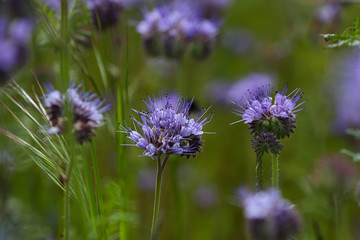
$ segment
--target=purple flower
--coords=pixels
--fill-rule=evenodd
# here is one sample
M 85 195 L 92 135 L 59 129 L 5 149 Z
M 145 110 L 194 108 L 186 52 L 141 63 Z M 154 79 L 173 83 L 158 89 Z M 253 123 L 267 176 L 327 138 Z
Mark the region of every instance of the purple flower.
M 67 91 L 67 95 L 72 107 L 74 122 L 74 129 L 77 135 L 77 139 L 81 144 L 85 141 L 90 141 L 92 136 L 96 136 L 94 135 L 93 130 L 103 125 L 105 119 L 103 113 L 110 109 L 110 105 L 105 104 L 105 99 L 101 101 L 97 94 L 89 92 L 85 92 L 81 90 L 81 85 L 71 87 Z
M 214 42 L 219 31 L 220 24 L 220 20 L 207 19 L 203 17 L 198 4 L 188 1 L 176 1 L 155 8 L 152 10 L 144 13 L 144 18 L 137 26 L 137 30 L 143 37 L 144 46 L 149 54 L 153 56 L 158 56 L 161 52 L 165 53 L 166 57 L 175 58 L 181 57 L 186 48 L 191 44 L 201 44 L 201 48 L 206 48 L 206 57 L 211 49 L 210 45 Z
M 235 102 L 235 106 L 233 109 L 233 113 L 243 118 L 239 122 L 243 120 L 245 124 L 249 124 L 252 133 L 274 132 L 279 139 L 290 135 L 295 130 L 296 117 L 295 113 L 303 109 L 298 108 L 305 102 L 298 103 L 302 96 L 303 92 L 300 92 L 300 89 L 296 89 L 289 94 L 287 94 L 288 86 L 287 84 L 283 89 L 276 91 L 274 101 L 272 96 L 272 90 L 270 86 L 264 86 L 259 88 L 254 91 L 243 95 L 241 101 Z
M 125 6 L 124 7 L 124 2 L 121 0 L 89 0 L 87 3 L 90 11 L 92 15 L 92 19 L 93 23 L 97 29 L 105 29 L 112 26 L 116 25 L 118 21 Z
M 319 22 L 324 23 L 330 23 L 334 21 L 335 19 L 339 17 L 341 10 L 341 4 L 337 3 L 328 3 L 318 8 L 316 14 L 316 18 Z
M 336 99 L 336 114 L 337 116 L 335 124 L 337 130 L 342 131 L 346 130 L 348 128 L 356 128 L 360 127 L 360 95 L 358 91 L 360 87 L 360 51 L 356 51 L 346 59 L 341 67 L 339 79 L 342 81 L 338 89 Z
M 24 65 L 27 59 L 28 55 L 28 47 L 29 41 L 31 37 L 33 25 L 29 19 L 21 19 L 13 20 L 10 24 L 6 19 L 0 18 L 0 75 L 1 79 L 0 82 L 6 80 L 19 68 Z
M 279 191 L 272 189 L 255 193 L 251 193 L 246 190 L 242 189 L 238 192 L 243 205 L 245 218 L 247 219 L 250 233 L 255 240 L 286 240 L 300 232 L 301 226 L 301 220 L 300 216 L 292 204 L 286 200 L 282 199 Z
M 251 93 L 252 92 L 261 87 L 266 86 L 273 86 L 274 82 L 273 78 L 269 75 L 264 73 L 250 73 L 239 81 L 231 85 L 231 86 L 227 93 L 227 102 L 233 102 L 233 101 L 237 102 L 241 101 L 242 98 L 249 98 Z
M 48 91 L 43 97 L 44 106 L 47 112 L 48 118 L 51 125 L 51 127 L 46 131 L 50 134 L 54 134 L 63 133 L 64 129 L 64 120 L 63 111 L 64 99 L 63 95 L 50 84 L 47 87 L 47 91 Z
M 189 113 L 193 101 L 185 100 L 180 96 L 175 102 L 166 92 L 165 96 L 161 91 L 158 99 L 149 96 L 147 100 L 143 100 L 147 107 L 147 110 L 141 111 L 133 110 L 139 114 L 140 120 L 135 119 L 135 117 L 132 118 L 134 122 L 134 130 L 127 126 L 122 127 L 123 132 L 127 133 L 129 138 L 134 142 L 136 146 L 144 150 L 143 156 L 148 156 L 152 157 L 164 154 L 168 155 L 173 154 L 177 154 L 184 155 L 188 157 L 197 155 L 195 154 L 201 151 L 202 142 L 201 137 L 203 133 L 203 127 L 210 121 L 213 114 L 211 114 L 203 118 L 207 110 L 201 111 L 196 117 L 192 118 Z

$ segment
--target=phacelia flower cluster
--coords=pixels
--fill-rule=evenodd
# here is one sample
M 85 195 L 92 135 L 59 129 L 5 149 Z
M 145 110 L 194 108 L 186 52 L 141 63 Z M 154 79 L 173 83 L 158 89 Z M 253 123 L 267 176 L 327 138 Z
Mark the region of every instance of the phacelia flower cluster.
M 245 124 L 248 124 L 252 134 L 254 135 L 253 146 L 256 152 L 262 153 L 270 151 L 275 154 L 283 148 L 279 140 L 287 136 L 288 137 L 295 131 L 296 125 L 296 117 L 295 113 L 301 110 L 300 106 L 305 102 L 299 102 L 303 94 L 300 89 L 296 89 L 288 95 L 288 84 L 282 89 L 276 91 L 274 99 L 271 97 L 272 93 L 272 89 L 268 86 L 264 86 L 252 92 L 248 92 L 240 102 L 234 102 L 235 106 L 233 109 L 233 113 L 241 117 L 243 119 L 237 122 L 244 121 Z
M 178 58 L 183 55 L 187 48 L 189 48 L 193 57 L 199 60 L 207 58 L 211 53 L 214 43 L 219 32 L 219 28 L 221 24 L 220 20 L 216 18 L 208 19 L 204 15 L 200 4 L 192 1 L 177 1 L 154 8 L 150 11 L 145 12 L 144 18 L 137 26 L 137 30 L 142 36 L 145 49 L 149 55 L 156 57 L 162 55 L 168 58 Z
M 201 151 L 203 143 L 201 138 L 204 133 L 202 128 L 212 119 L 213 113 L 205 117 L 207 110 L 203 110 L 193 118 L 189 113 L 193 100 L 184 100 L 180 95 L 176 101 L 166 93 L 165 96 L 161 91 L 159 98 L 149 96 L 147 100 L 143 100 L 147 107 L 147 110 L 140 111 L 134 110 L 139 115 L 140 121 L 133 117 L 134 125 L 134 129 L 127 126 L 122 127 L 123 132 L 127 133 L 129 138 L 134 142 L 136 146 L 144 150 L 143 156 L 157 157 L 163 154 L 168 155 L 177 154 L 188 157 L 192 156 L 195 157 L 197 153 Z
M 91 141 L 91 137 L 95 136 L 93 130 L 103 125 L 105 119 L 104 118 L 103 113 L 110 109 L 110 105 L 106 104 L 104 99 L 102 102 L 96 93 L 86 92 L 81 88 L 81 85 L 73 85 L 67 90 L 66 94 L 62 94 L 60 91 L 56 90 L 51 86 L 47 87 L 48 92 L 44 95 L 43 100 L 45 108 L 46 109 L 51 126 L 48 130 L 48 134 L 60 134 L 64 132 L 65 126 L 64 106 L 66 102 L 70 103 L 73 123 L 73 130 L 76 134 L 77 140 L 81 143 L 87 141 Z
M 33 22 L 30 20 L 25 18 L 23 19 L 16 19 L 10 22 L 4 18 L 0 18 L 0 79 L 0 84 L 5 83 L 11 76 L 13 74 L 26 63 L 28 56 L 30 39 L 32 35 L 33 27 Z
M 301 217 L 293 205 L 282 198 L 279 191 L 272 189 L 255 193 L 251 193 L 246 190 L 242 189 L 238 192 L 244 209 L 244 214 L 247 221 L 250 234 L 256 240 L 286 240 L 300 232 L 301 228 Z

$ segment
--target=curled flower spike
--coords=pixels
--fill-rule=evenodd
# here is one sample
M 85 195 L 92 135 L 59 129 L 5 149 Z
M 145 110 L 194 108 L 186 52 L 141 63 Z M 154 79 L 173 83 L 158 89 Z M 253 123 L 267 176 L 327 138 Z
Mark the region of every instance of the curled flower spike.
M 261 156 L 270 151 L 272 154 L 277 155 L 284 149 L 284 147 L 281 143 L 276 137 L 274 133 L 256 133 L 252 142 L 252 146 L 254 150 L 257 155 Z
M 241 189 L 238 193 L 244 209 L 244 215 L 248 222 L 249 231 L 252 237 L 257 240 L 286 240 L 300 232 L 301 226 L 301 218 L 294 206 L 288 201 L 283 199 L 279 191 L 272 189 L 265 191 L 258 192 L 254 194 L 247 191 L 248 190 Z
M 85 92 L 81 91 L 81 85 L 71 87 L 67 91 L 67 95 L 71 104 L 72 109 L 73 113 L 74 123 L 74 129 L 77 135 L 77 139 L 81 144 L 85 141 L 90 141 L 92 136 L 96 136 L 94 135 L 93 130 L 100 126 L 102 126 L 104 122 L 104 118 L 103 113 L 109 110 L 111 105 L 105 104 L 105 100 L 101 101 L 97 94 L 89 92 Z
M 303 109 L 299 108 L 305 101 L 298 103 L 304 93 L 299 91 L 301 89 L 296 89 L 289 94 L 286 94 L 288 89 L 288 84 L 282 89 L 276 91 L 274 101 L 272 96 L 271 98 L 272 90 L 269 86 L 262 87 L 253 92 L 249 92 L 248 97 L 242 99 L 242 101 L 235 103 L 236 106 L 233 109 L 233 113 L 241 117 L 243 119 L 237 122 L 245 121 L 244 123 L 248 124 L 251 131 L 253 133 L 273 132 L 278 139 L 284 138 L 285 136 L 289 137 L 291 133 L 293 133 L 296 127 L 296 117 L 295 113 Z
M 140 120 L 133 117 L 134 125 L 134 130 L 127 126 L 122 126 L 123 132 L 128 134 L 128 137 L 134 142 L 136 146 L 144 150 L 143 156 L 155 157 L 164 154 L 168 155 L 177 154 L 188 157 L 192 156 L 195 157 L 197 153 L 201 151 L 201 147 L 203 144 L 201 137 L 203 133 L 203 127 L 211 120 L 213 113 L 203 118 L 208 109 L 200 111 L 193 119 L 189 113 L 193 100 L 184 100 L 180 95 L 176 101 L 166 93 L 164 96 L 161 91 L 158 98 L 148 96 L 148 100 L 143 100 L 147 107 L 147 110 L 141 111 L 133 110 L 139 114 Z

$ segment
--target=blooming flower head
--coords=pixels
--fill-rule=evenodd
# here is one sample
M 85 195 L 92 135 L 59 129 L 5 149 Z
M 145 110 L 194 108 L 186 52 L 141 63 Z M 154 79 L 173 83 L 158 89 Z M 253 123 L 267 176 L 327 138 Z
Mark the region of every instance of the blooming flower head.
M 296 126 L 296 117 L 295 113 L 301 110 L 299 108 L 304 102 L 299 103 L 303 93 L 298 88 L 289 94 L 287 94 L 288 86 L 287 84 L 283 89 L 276 91 L 274 101 L 272 96 L 271 98 L 272 90 L 269 85 L 261 87 L 256 90 L 245 95 L 242 100 L 236 103 L 236 101 L 233 113 L 241 117 L 245 124 L 249 124 L 252 133 L 272 132 L 275 133 L 276 137 L 280 139 L 293 133 Z
M 185 100 L 180 96 L 176 101 L 167 94 L 160 93 L 160 95 L 158 99 L 154 97 L 152 98 L 149 96 L 147 100 L 143 100 L 147 107 L 147 110 L 141 111 L 133 110 L 139 114 L 140 120 L 133 117 L 134 125 L 134 130 L 127 126 L 122 127 L 123 132 L 128 133 L 128 138 L 132 140 L 136 146 L 144 150 L 143 155 L 152 157 L 159 156 L 163 154 L 169 155 L 174 154 L 180 154 L 188 157 L 197 155 L 195 154 L 201 151 L 201 147 L 203 144 L 201 137 L 203 133 L 203 127 L 210 121 L 213 114 L 211 114 L 203 118 L 207 110 L 203 110 L 198 114 L 194 118 L 190 116 L 189 111 L 193 101 Z
M 81 90 L 81 85 L 71 87 L 67 91 L 67 95 L 71 104 L 72 109 L 73 113 L 74 123 L 74 129 L 77 135 L 77 139 L 81 144 L 85 141 L 90 141 L 92 136 L 94 136 L 93 130 L 100 126 L 104 124 L 104 118 L 103 113 L 110 109 L 110 105 L 105 104 L 105 100 L 101 101 L 99 97 L 95 94 L 90 92 L 85 92 Z
M 290 237 L 299 233 L 301 226 L 301 220 L 299 214 L 291 203 L 286 200 L 282 199 L 279 191 L 272 189 L 255 193 L 251 193 L 246 190 L 242 189 L 238 192 L 243 205 L 245 218 L 247 219 L 250 233 L 255 240 L 286 240 Z

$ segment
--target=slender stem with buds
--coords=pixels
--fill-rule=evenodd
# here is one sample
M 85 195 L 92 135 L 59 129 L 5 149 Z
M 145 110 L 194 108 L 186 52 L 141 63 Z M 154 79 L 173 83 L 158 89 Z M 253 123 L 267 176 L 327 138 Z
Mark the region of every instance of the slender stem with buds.
M 277 155 L 272 154 L 272 187 L 275 188 L 279 188 L 279 156 Z
M 263 174 L 263 167 L 262 156 L 258 154 L 257 153 L 256 166 L 256 189 L 257 191 L 261 191 L 263 188 L 262 184 Z

